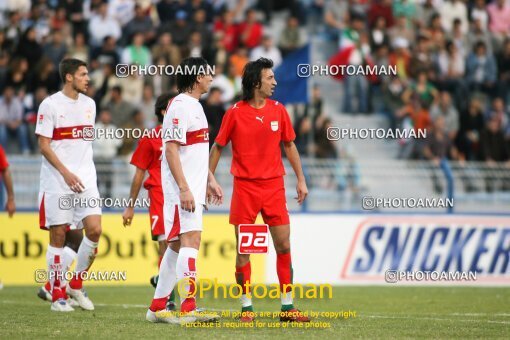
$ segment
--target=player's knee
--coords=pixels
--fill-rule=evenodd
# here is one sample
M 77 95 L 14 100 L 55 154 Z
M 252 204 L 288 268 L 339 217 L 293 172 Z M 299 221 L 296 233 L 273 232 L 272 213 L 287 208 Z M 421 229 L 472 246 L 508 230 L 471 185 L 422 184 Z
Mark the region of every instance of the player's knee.
M 236 259 L 236 267 L 242 267 L 246 265 L 250 260 L 250 255 L 248 254 L 237 254 Z
M 93 242 L 98 242 L 102 232 L 102 228 L 100 224 L 96 225 L 95 225 L 88 227 L 85 233 L 86 233 L 87 238 Z
M 290 240 L 284 240 L 286 241 L 282 241 L 275 243 L 275 250 L 277 254 L 285 254 L 290 252 Z

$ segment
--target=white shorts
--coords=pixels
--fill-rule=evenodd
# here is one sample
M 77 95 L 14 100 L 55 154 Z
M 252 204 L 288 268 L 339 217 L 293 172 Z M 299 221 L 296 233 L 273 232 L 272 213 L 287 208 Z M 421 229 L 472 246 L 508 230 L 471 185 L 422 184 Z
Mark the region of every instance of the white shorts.
M 93 215 L 101 215 L 100 197 L 97 187 L 87 189 L 81 193 L 75 193 L 67 194 L 57 193 L 39 192 L 39 224 L 41 229 L 48 230 L 50 226 L 61 225 L 68 225 L 68 229 L 82 229 L 83 225 L 82 221 L 85 217 Z M 78 198 L 80 203 L 76 202 Z
M 180 204 L 170 203 L 165 202 L 163 212 L 164 218 L 165 238 L 168 242 L 178 240 L 179 235 L 192 231 L 203 231 L 203 223 L 202 219 L 203 213 L 203 205 L 197 204 L 194 212 L 188 212 L 180 208 Z

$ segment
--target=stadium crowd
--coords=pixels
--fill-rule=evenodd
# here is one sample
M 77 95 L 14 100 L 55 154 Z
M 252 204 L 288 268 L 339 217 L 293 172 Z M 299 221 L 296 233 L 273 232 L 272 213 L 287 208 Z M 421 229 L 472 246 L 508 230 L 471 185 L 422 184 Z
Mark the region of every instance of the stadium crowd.
M 113 129 L 120 127 L 153 127 L 156 123 L 153 109 L 155 98 L 161 93 L 175 89 L 173 77 L 165 75 L 117 77 L 115 68 L 118 63 L 148 65 L 176 65 L 186 56 L 204 56 L 216 69 L 213 87 L 203 102 L 210 125 L 212 143 L 219 128 L 225 109 L 240 97 L 240 78 L 245 62 L 262 56 L 271 58 L 277 67 L 287 54 L 308 43 L 313 33 L 325 39 L 339 52 L 350 42 L 355 50 L 348 57 L 348 64 L 397 65 L 397 76 L 348 76 L 343 79 L 344 96 L 342 108 L 345 113 L 376 112 L 385 115 L 393 128 L 429 129 L 427 141 L 402 140 L 400 157 L 404 159 L 428 159 L 435 162 L 444 157 L 462 161 L 478 160 L 490 164 L 510 161 L 510 127 L 508 120 L 510 93 L 510 1 L 382 0 L 283 0 L 186 0 L 135 1 L 123 0 L 19 0 L 2 2 L 0 17 L 0 143 L 11 153 L 35 153 L 37 145 L 34 134 L 38 106 L 45 97 L 59 89 L 58 63 L 65 55 L 88 61 L 91 81 L 87 94 L 97 102 L 98 124 Z M 322 108 L 321 89 L 314 86 L 309 104 L 293 117 L 297 136 L 296 143 L 301 154 L 312 157 L 335 159 L 343 156 L 324 133 L 332 123 Z M 106 160 L 131 154 L 138 141 L 127 138 L 121 141 L 96 141 L 95 157 Z M 275 37 L 269 28 L 275 12 L 282 10 L 289 12 L 282 33 Z

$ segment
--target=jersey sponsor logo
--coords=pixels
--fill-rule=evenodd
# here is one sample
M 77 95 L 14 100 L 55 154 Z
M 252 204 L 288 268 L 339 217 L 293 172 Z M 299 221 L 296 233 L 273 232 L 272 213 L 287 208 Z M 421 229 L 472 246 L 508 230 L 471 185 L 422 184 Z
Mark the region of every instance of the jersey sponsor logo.
M 278 121 L 271 121 L 271 130 L 273 131 L 277 131 L 278 129 Z
M 255 117 L 257 121 L 258 119 L 262 124 L 263 122 L 264 116 L 260 117 L 257 116 Z
M 178 125 L 179 123 L 179 119 L 175 118 L 172 119 L 172 124 L 174 125 Z
M 186 143 L 185 145 L 187 146 L 200 143 L 208 143 L 209 141 L 209 133 L 208 128 L 204 128 L 199 130 L 187 132 L 186 135 Z
M 53 131 L 52 140 L 78 139 L 89 140 L 94 140 L 94 129 L 92 125 L 83 125 L 79 126 L 64 127 L 56 128 Z
M 395 270 L 408 272 L 421 271 L 460 272 L 475 272 L 489 280 L 510 279 L 510 223 L 497 222 L 491 223 L 485 220 L 481 223 L 465 220 L 454 219 L 437 221 L 429 218 L 408 220 L 400 219 L 393 219 L 389 221 L 374 220 L 362 223 L 358 227 L 350 247 L 346 262 L 344 263 L 341 275 L 342 279 L 382 280 L 386 270 Z
M 266 224 L 259 225 L 255 224 L 239 224 L 239 235 L 238 252 L 241 254 L 266 253 L 268 252 L 268 225 Z
M 45 115 L 41 114 L 39 115 L 38 124 L 43 124 L 44 116 Z

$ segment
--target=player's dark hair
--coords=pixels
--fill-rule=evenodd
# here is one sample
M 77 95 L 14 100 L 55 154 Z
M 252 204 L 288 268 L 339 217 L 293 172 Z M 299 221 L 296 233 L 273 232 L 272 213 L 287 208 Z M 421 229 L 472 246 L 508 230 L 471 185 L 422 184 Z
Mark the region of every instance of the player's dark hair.
M 176 82 L 179 93 L 187 92 L 192 91 L 196 83 L 199 76 L 204 75 L 207 71 L 209 67 L 208 63 L 204 58 L 200 57 L 188 57 L 181 61 L 178 67 L 180 68 L 176 75 Z
M 243 70 L 242 81 L 242 100 L 247 101 L 254 97 L 254 92 L 255 88 L 260 87 L 261 83 L 261 75 L 263 69 L 271 69 L 273 66 L 273 61 L 270 59 L 260 57 L 257 61 L 248 62 L 245 66 Z
M 87 67 L 87 63 L 81 60 L 73 58 L 66 58 L 61 61 L 59 65 L 59 73 L 63 84 L 67 83 L 66 82 L 66 75 L 69 74 L 74 75 L 79 68 L 79 67 L 83 66 Z
M 166 109 L 168 105 L 169 101 L 177 95 L 177 93 L 173 92 L 168 92 L 170 93 L 165 93 L 160 95 L 156 100 L 155 107 L 155 114 L 157 117 L 159 123 L 162 123 L 164 117 L 161 111 Z

